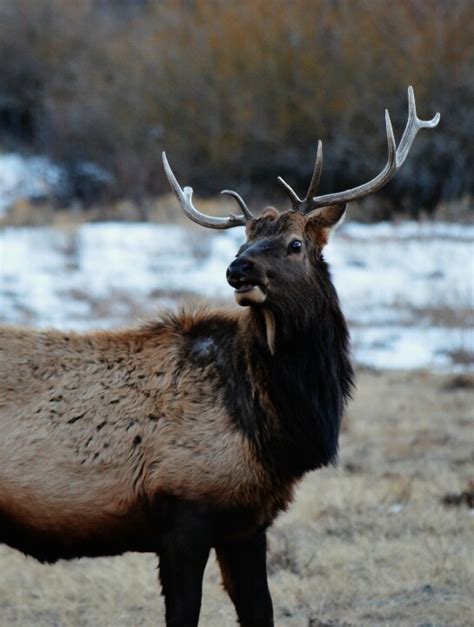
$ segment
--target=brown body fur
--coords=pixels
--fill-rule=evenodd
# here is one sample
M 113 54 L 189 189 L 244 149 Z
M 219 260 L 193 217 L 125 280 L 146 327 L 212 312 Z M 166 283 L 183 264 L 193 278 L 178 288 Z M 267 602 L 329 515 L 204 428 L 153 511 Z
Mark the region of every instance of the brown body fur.
M 38 332 L 5 327 L 0 332 L 0 414 L 3 425 L 0 447 L 0 514 L 11 519 L 20 527 L 85 551 L 89 542 L 106 542 L 112 533 L 135 538 L 129 549 L 139 550 L 150 532 L 147 508 L 161 492 L 187 500 L 204 500 L 220 506 L 258 507 L 264 524 L 273 518 L 274 501 L 286 500 L 289 495 L 271 496 L 265 470 L 252 454 L 249 443 L 242 433 L 233 428 L 225 406 L 222 389 L 211 364 L 194 368 L 185 363 L 187 333 L 204 314 L 197 313 L 140 329 L 82 335 L 52 331 Z M 233 314 L 237 328 L 239 315 Z

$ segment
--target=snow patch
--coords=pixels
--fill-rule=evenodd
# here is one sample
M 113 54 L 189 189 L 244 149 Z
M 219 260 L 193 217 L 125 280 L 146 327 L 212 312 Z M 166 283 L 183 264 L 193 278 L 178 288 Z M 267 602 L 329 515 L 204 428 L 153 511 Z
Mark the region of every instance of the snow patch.
M 82 329 L 130 324 L 133 319 L 152 314 L 157 307 L 175 307 L 181 302 L 183 293 L 233 302 L 232 291 L 225 280 L 225 270 L 244 238 L 241 228 L 220 233 L 193 230 L 171 225 L 102 223 L 84 225 L 71 231 L 48 228 L 6 228 L 0 235 L 0 318 L 9 323 Z M 474 290 L 474 228 L 455 224 L 410 222 L 399 225 L 383 224 L 371 225 L 346 223 L 331 240 L 326 252 L 344 311 L 350 322 L 355 358 L 361 363 L 379 368 L 472 368 L 474 364 L 458 366 L 453 357 L 455 353 L 474 354 L 474 334 L 471 320 Z

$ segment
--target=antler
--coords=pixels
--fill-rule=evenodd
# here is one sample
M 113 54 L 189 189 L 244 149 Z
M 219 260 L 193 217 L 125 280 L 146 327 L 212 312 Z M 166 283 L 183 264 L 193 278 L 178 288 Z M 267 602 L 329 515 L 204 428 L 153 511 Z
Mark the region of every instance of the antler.
M 322 145 L 319 141 L 315 166 L 309 189 L 304 199 L 300 199 L 291 187 L 279 176 L 278 180 L 289 196 L 295 211 L 308 214 L 321 207 L 345 203 L 368 195 L 380 189 L 392 178 L 405 161 L 416 135 L 421 128 L 435 128 L 441 119 L 439 112 L 429 121 L 420 120 L 417 116 L 413 87 L 409 85 L 408 92 L 408 120 L 398 148 L 395 141 L 389 111 L 385 109 L 385 117 L 388 151 L 387 163 L 381 172 L 374 178 L 368 182 L 354 188 L 340 192 L 315 197 L 316 188 L 320 177 L 322 166 Z
M 178 199 L 183 210 L 190 219 L 198 224 L 209 228 L 220 229 L 225 229 L 240 226 L 245 226 L 246 222 L 254 217 L 238 193 L 230 190 L 224 190 L 220 193 L 232 196 L 238 203 L 244 215 L 238 215 L 230 214 L 228 218 L 209 216 L 198 211 L 192 203 L 193 188 L 188 187 L 181 188 L 168 162 L 165 152 L 162 152 L 162 159 L 165 172 L 169 182 Z

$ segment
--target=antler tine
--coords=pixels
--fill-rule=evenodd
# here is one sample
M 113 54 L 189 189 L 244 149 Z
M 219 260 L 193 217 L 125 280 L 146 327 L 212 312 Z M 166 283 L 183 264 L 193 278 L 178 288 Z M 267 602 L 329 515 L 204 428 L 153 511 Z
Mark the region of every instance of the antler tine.
M 322 152 L 322 143 L 319 139 L 318 144 L 316 158 L 313 173 L 307 193 L 304 199 L 300 199 L 296 193 L 282 177 L 278 177 L 277 179 L 289 196 L 294 210 L 305 213 L 308 209 L 308 205 L 310 204 L 319 184 L 322 170 L 323 159 Z
M 417 117 L 416 105 L 413 87 L 409 85 L 408 90 L 408 105 L 409 111 L 408 116 L 408 120 L 397 151 L 397 169 L 404 163 L 418 131 L 422 128 L 432 128 L 436 127 L 440 119 L 440 114 L 438 113 L 430 120 L 426 121 L 422 120 Z
M 310 202 L 314 196 L 317 190 L 319 183 L 322 171 L 323 161 L 322 142 L 320 139 L 318 142 L 317 151 L 313 173 L 307 193 L 305 199 L 306 203 Z
M 191 187 L 187 187 L 181 188 L 168 162 L 165 152 L 162 152 L 162 159 L 165 173 L 172 188 L 185 214 L 193 221 L 207 228 L 224 229 L 240 226 L 245 226 L 248 218 L 244 211 L 244 216 L 237 216 L 231 215 L 227 218 L 216 217 L 207 215 L 202 213 L 195 208 L 192 202 L 192 197 L 193 191 Z
M 292 204 L 294 210 L 299 211 L 304 202 L 304 199 L 300 199 L 296 193 L 291 187 L 283 178 L 279 176 L 277 180 L 282 186 L 288 195 Z
M 418 131 L 422 128 L 435 128 L 441 119 L 439 112 L 429 121 L 420 120 L 417 116 L 415 98 L 413 89 L 410 85 L 408 89 L 408 120 L 399 145 L 397 149 L 389 113 L 385 110 L 385 118 L 388 153 L 386 165 L 378 175 L 368 182 L 354 188 L 340 192 L 310 198 L 306 197 L 303 203 L 294 192 L 284 181 L 280 180 L 291 196 L 294 208 L 307 215 L 322 207 L 346 203 L 368 195 L 378 190 L 387 183 L 404 163 Z M 316 178 L 314 172 L 310 186 L 311 193 L 315 188 L 312 181 Z M 295 206 L 296 199 L 300 203 L 298 210 Z
M 242 198 L 237 192 L 230 190 L 221 190 L 221 194 L 225 195 L 229 195 L 235 199 L 241 208 L 244 215 L 247 220 L 253 219 L 254 217 L 250 210 L 248 208 L 245 202 Z

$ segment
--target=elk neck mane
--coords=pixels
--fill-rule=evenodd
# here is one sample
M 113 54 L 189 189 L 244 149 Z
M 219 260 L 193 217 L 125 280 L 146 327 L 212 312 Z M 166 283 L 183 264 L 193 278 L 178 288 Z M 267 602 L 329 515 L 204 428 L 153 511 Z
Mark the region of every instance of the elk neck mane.
M 313 288 L 305 294 L 295 294 L 286 309 L 270 311 L 254 309 L 249 311 L 246 333 L 247 364 L 250 370 L 246 385 L 251 384 L 250 398 L 255 402 L 246 408 L 239 407 L 234 415 L 251 438 L 253 437 L 266 466 L 283 481 L 301 477 L 305 472 L 336 462 L 339 431 L 343 411 L 353 383 L 353 372 L 349 358 L 349 334 L 326 264 L 322 259 L 318 265 Z M 235 400 L 246 398 L 236 392 Z

